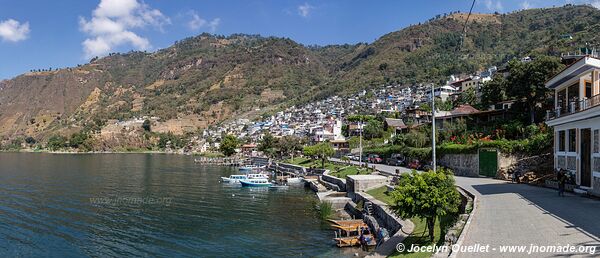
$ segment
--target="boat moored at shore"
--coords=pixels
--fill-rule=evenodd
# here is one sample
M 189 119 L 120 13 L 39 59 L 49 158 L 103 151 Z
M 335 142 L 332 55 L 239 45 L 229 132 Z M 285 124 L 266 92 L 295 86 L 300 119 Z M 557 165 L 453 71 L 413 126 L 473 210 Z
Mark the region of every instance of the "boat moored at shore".
M 228 177 L 221 177 L 222 182 L 227 183 L 239 183 L 240 180 L 247 180 L 248 178 L 248 176 L 244 175 L 231 175 Z
M 250 179 L 242 180 L 238 181 L 245 187 L 267 187 L 273 185 L 267 179 L 257 178 L 259 179 L 254 178 L 256 179 Z

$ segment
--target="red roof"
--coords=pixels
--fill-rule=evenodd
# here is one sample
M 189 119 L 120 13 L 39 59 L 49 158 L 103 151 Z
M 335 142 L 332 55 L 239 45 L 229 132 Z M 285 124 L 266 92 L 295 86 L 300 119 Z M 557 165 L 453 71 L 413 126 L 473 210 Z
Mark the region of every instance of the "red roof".
M 466 104 L 464 105 L 460 105 L 450 112 L 453 115 L 463 115 L 472 114 L 480 112 L 478 109 L 476 109 L 470 105 Z

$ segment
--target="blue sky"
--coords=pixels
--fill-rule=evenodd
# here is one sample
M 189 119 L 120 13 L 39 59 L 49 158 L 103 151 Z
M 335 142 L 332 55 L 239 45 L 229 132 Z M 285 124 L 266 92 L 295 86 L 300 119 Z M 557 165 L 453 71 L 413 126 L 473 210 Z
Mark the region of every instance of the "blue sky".
M 227 35 L 235 33 L 260 34 L 266 36 L 288 37 L 300 43 L 321 45 L 366 42 L 372 42 L 382 35 L 428 19 L 438 14 L 454 11 L 468 11 L 471 0 L 368 1 L 348 0 L 311 1 L 305 0 L 221 0 L 217 1 L 171 0 L 72 0 L 49 1 L 29 0 L 0 0 L 0 79 L 7 79 L 33 69 L 61 68 L 87 63 L 90 57 L 105 55 L 110 52 L 126 52 L 130 50 L 145 50 L 152 51 L 170 46 L 176 40 L 206 32 Z M 478 0 L 475 6 L 475 12 L 508 12 L 525 8 L 559 6 L 569 3 L 589 3 L 600 7 L 600 0 L 505 0 Z

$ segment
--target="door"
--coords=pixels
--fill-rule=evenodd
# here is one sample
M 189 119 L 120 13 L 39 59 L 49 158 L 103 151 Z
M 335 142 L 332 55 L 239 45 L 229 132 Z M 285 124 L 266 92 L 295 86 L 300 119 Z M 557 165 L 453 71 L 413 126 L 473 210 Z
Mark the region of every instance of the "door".
M 581 172 L 580 170 L 581 182 L 580 180 L 581 186 L 590 187 L 591 185 L 591 129 L 587 128 L 587 129 L 580 129 L 581 141 L 581 148 L 580 159 L 581 165 L 580 163 Z
M 479 152 L 479 175 L 483 176 L 492 177 L 496 177 L 498 167 L 497 165 L 498 161 L 497 156 L 497 150 L 493 149 L 480 149 Z

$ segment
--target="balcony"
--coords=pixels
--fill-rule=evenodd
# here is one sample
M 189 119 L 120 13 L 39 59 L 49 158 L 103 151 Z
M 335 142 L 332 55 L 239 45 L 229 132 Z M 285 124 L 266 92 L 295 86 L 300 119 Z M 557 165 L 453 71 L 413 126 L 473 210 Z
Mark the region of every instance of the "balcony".
M 546 121 L 548 121 L 559 118 L 567 116 L 587 110 L 595 107 L 600 105 L 600 94 L 588 98 L 569 102 L 566 108 L 560 106 L 553 110 L 548 110 L 546 116 Z

